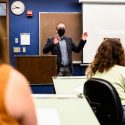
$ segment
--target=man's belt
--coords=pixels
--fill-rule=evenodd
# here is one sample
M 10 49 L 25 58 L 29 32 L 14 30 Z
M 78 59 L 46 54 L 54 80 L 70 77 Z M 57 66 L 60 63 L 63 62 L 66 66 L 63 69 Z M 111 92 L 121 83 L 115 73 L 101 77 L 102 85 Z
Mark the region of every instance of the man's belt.
M 61 64 L 61 67 L 69 67 L 70 65 L 69 64 L 65 65 Z

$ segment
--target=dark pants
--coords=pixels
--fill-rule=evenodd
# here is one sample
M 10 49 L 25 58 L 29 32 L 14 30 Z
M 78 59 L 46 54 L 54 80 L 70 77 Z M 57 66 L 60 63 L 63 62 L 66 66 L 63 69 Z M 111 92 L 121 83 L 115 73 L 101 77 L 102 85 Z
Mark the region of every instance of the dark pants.
M 72 74 L 71 69 L 69 65 L 65 66 L 62 65 L 59 70 L 58 76 L 72 76 Z

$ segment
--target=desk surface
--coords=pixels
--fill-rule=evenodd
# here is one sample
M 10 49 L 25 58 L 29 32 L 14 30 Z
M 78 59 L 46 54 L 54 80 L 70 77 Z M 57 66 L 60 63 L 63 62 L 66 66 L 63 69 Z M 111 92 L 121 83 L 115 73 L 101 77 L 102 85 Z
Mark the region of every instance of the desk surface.
M 85 97 L 83 95 L 83 98 L 73 95 L 58 95 L 54 94 L 48 95 L 50 94 L 44 95 L 45 94 L 41 95 L 34 94 L 36 95 L 32 95 L 32 96 L 34 100 L 35 105 L 38 110 L 39 108 L 46 109 L 57 109 L 57 110 L 59 117 L 61 125 L 100 125 L 94 114 L 87 101 Z M 41 125 L 43 124 L 42 122 Z
M 81 93 L 83 93 L 83 88 L 84 84 L 87 79 L 86 76 L 69 76 L 67 77 L 52 77 L 54 85 L 56 92 L 56 94 L 76 94 L 74 95 Z

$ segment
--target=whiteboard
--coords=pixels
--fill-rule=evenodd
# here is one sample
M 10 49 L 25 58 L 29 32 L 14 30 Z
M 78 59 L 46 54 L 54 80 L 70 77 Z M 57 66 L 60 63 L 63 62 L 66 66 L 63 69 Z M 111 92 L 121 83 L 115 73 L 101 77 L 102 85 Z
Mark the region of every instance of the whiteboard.
M 83 32 L 88 32 L 88 39 L 86 45 L 84 46 L 83 53 L 83 63 L 91 63 L 94 57 L 99 46 L 105 37 L 106 38 L 120 38 L 123 45 L 125 48 L 125 13 L 124 15 L 125 9 L 125 4 L 121 3 L 123 4 L 117 3 L 119 4 L 111 4 L 105 3 L 107 4 L 101 3 L 95 4 L 97 3 L 91 4 L 86 4 L 86 3 L 82 5 L 82 9 L 83 13 L 82 17 L 83 21 Z

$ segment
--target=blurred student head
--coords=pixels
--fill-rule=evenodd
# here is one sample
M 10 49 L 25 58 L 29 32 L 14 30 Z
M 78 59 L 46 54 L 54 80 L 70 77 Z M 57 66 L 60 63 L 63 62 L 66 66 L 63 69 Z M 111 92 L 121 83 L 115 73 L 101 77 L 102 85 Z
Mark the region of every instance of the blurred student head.
M 115 65 L 125 66 L 125 54 L 124 49 L 120 41 L 120 39 L 116 38 L 108 38 L 104 39 L 104 40 L 99 47 L 97 51 L 93 61 L 87 70 L 87 74 L 90 76 L 94 75 L 97 71 L 101 73 L 105 71 L 107 71 Z
M 24 75 L 19 72 L 11 66 L 7 64 L 5 64 L 6 62 L 6 56 L 5 54 L 6 50 L 4 46 L 4 41 L 1 36 L 2 36 L 0 33 L 0 124 L 3 125 L 37 125 L 37 121 L 36 117 L 35 106 L 33 102 L 33 100 L 31 96 L 32 92 L 29 86 L 29 82 L 25 77 Z

